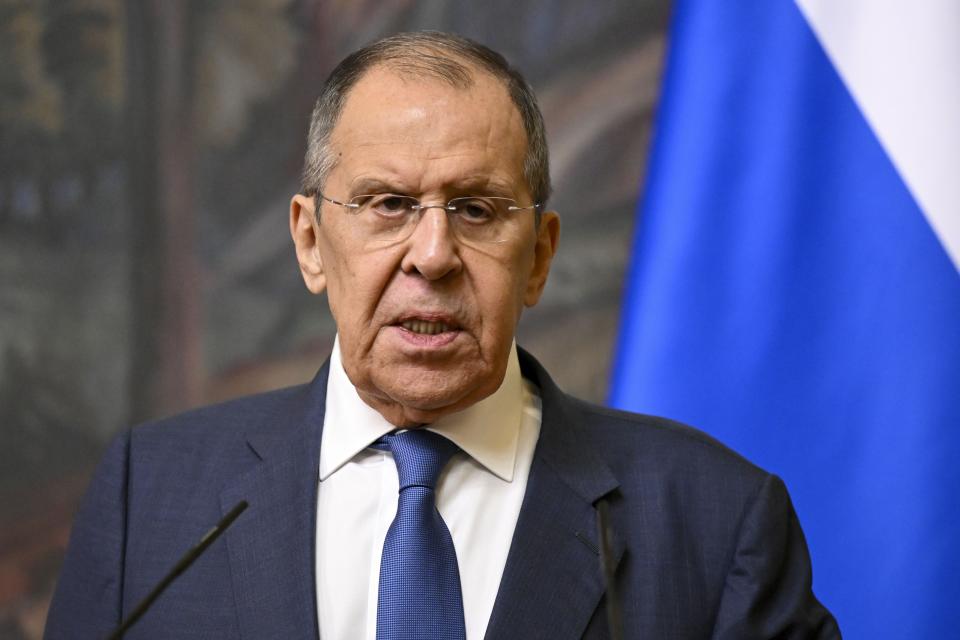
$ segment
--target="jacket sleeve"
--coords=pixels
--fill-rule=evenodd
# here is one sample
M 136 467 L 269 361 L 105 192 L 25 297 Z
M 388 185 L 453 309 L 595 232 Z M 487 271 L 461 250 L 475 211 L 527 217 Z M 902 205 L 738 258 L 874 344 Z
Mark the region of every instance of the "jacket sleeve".
M 128 466 L 130 431 L 124 431 L 110 445 L 104 458 L 97 469 L 74 522 L 62 571 L 49 609 L 44 636 L 46 640 L 56 640 L 62 638 L 101 638 L 106 636 L 120 623 L 122 607 Z
M 808 549 L 797 517 L 783 482 L 776 476 L 768 475 L 747 511 L 741 526 L 736 548 L 726 580 L 712 637 L 716 640 L 789 639 L 839 639 L 841 635 L 835 619 L 812 593 L 812 571 Z

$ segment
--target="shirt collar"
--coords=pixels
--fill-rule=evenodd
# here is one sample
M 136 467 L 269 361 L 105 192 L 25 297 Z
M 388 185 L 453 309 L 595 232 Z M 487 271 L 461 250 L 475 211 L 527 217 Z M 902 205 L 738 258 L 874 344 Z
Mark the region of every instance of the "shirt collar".
M 496 392 L 462 411 L 445 416 L 426 428 L 446 436 L 478 463 L 503 480 L 509 482 L 513 480 L 514 469 L 523 410 L 523 384 L 515 344 L 511 346 L 504 379 Z M 379 438 L 396 428 L 362 400 L 343 369 L 338 335 L 331 354 L 319 469 L 320 481 L 324 480 Z

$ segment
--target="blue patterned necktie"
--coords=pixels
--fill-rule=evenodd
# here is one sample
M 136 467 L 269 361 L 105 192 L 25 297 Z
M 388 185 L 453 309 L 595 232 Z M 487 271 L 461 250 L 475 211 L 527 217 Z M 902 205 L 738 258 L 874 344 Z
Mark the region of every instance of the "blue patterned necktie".
M 397 514 L 386 535 L 380 569 L 376 636 L 378 640 L 400 640 L 465 639 L 465 625 L 458 565 L 452 538 L 435 505 L 435 485 L 442 470 L 458 447 L 441 435 L 421 429 L 383 436 L 372 447 L 393 453 L 399 477 L 399 492 Z

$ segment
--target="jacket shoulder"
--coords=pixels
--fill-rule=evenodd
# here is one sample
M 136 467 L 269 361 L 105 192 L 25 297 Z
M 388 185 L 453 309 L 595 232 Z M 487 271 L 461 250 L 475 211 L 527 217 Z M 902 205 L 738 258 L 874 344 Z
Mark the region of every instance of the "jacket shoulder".
M 612 467 L 643 467 L 648 473 L 658 469 L 666 473 L 677 473 L 711 479 L 722 477 L 738 478 L 751 484 L 763 482 L 770 474 L 710 435 L 694 427 L 663 417 L 629 412 L 597 405 L 567 395 L 567 400 L 577 416 L 578 430 Z
M 693 427 L 666 418 L 623 411 L 602 406 L 570 396 L 559 388 L 539 362 L 523 349 L 518 349 L 522 373 L 539 389 L 543 407 L 573 431 L 572 446 L 591 451 L 620 479 L 648 486 L 688 487 L 711 490 L 726 486 L 736 494 L 753 493 L 771 476 L 716 439 Z
M 173 441 L 209 444 L 218 440 L 233 439 L 240 435 L 269 428 L 278 422 L 288 420 L 308 393 L 309 385 L 304 384 L 237 398 L 196 408 L 134 426 L 131 431 L 131 440 L 138 443 Z

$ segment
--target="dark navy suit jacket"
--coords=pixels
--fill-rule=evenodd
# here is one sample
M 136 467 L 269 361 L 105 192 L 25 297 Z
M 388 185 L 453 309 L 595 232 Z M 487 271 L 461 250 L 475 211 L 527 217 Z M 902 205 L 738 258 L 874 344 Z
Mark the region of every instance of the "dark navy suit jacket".
M 601 499 L 609 504 L 617 582 L 627 638 L 670 639 L 839 638 L 836 622 L 812 595 L 810 562 L 804 538 L 783 483 L 700 432 L 666 420 L 619 412 L 584 403 L 562 393 L 534 359 L 521 351 L 522 374 L 541 388 L 542 426 L 521 511 L 487 633 L 488 638 L 601 638 L 609 636 L 604 610 L 605 589 L 598 557 L 596 506 Z M 138 427 L 119 436 L 108 450 L 75 521 L 68 552 L 48 618 L 46 638 L 102 638 L 148 593 L 180 556 L 241 499 L 251 505 L 218 542 L 161 597 L 126 638 L 195 638 L 292 639 L 317 637 L 314 548 L 318 464 L 327 380 L 326 365 L 311 384 L 229 402 Z

